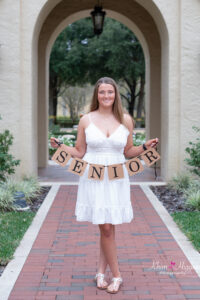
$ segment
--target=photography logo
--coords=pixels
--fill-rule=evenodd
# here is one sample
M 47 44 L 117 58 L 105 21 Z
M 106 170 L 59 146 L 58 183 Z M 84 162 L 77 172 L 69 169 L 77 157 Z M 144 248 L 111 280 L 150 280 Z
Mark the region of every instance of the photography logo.
M 150 268 L 150 270 L 154 270 L 160 274 L 166 274 L 170 275 L 181 274 L 185 275 L 187 274 L 191 274 L 193 268 L 191 265 L 187 265 L 185 261 L 176 262 L 172 260 L 169 265 L 165 265 L 160 263 L 159 261 L 155 260 L 154 260 L 152 265 Z

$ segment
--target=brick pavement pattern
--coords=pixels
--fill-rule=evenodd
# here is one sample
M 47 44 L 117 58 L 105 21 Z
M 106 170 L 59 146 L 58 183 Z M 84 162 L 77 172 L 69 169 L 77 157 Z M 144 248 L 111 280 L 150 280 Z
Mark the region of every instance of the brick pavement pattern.
M 79 300 L 83 299 L 88 300 L 114 299 L 127 300 L 151 300 L 200 299 L 200 279 L 185 256 L 183 252 L 139 186 L 131 186 L 131 197 L 135 218 L 130 224 L 116 225 L 116 238 L 119 264 L 124 283 L 119 293 L 114 295 L 96 288 L 93 278 L 97 270 L 99 253 L 99 227 L 88 222 L 77 222 L 74 214 L 77 191 L 77 186 L 61 186 L 49 211 L 20 274 L 10 295 L 9 300 Z M 107 279 L 111 279 L 112 275 L 109 268 L 107 268 Z

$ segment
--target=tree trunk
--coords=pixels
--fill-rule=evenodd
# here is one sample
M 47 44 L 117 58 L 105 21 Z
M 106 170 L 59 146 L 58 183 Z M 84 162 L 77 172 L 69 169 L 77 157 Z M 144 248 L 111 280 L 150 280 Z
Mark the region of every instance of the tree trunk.
M 145 81 L 144 76 L 141 77 L 140 90 L 138 102 L 137 111 L 137 118 L 136 127 L 141 127 L 142 119 L 141 121 L 143 107 L 144 105 L 144 93 Z
M 57 85 L 58 79 L 57 81 L 57 76 L 52 76 L 50 77 L 49 88 L 49 109 L 50 123 L 56 124 L 57 107 L 57 103 L 58 93 L 59 89 Z
M 134 115 L 135 101 L 135 97 L 136 99 L 135 94 L 136 86 L 136 82 L 134 79 L 132 86 L 130 87 L 129 85 L 131 92 L 131 101 L 129 102 L 128 109 L 130 115 L 133 116 L 134 119 Z
M 128 109 L 130 115 L 133 116 L 134 114 L 134 106 L 135 98 L 134 100 L 135 96 L 131 94 L 131 101 L 129 102 Z

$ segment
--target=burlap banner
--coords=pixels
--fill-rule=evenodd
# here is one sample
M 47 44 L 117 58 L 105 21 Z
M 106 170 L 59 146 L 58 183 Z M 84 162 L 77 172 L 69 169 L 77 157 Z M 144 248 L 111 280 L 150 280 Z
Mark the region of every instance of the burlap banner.
M 157 151 L 153 147 L 145 151 L 139 156 L 126 161 L 127 162 L 117 164 L 107 165 L 108 166 L 97 164 L 92 164 L 78 158 L 74 158 L 68 153 L 65 150 L 65 145 L 61 145 L 57 150 L 52 157 L 52 160 L 64 167 L 66 165 L 70 158 L 72 158 L 71 162 L 69 166 L 68 171 L 78 175 L 82 176 L 86 168 L 87 164 L 89 164 L 88 179 L 103 180 L 104 176 L 105 167 L 109 168 L 108 169 L 108 176 L 110 180 L 124 178 L 123 163 L 126 167 L 130 176 L 134 175 L 143 171 L 144 168 L 139 157 L 143 160 L 148 167 L 149 167 L 161 158 Z

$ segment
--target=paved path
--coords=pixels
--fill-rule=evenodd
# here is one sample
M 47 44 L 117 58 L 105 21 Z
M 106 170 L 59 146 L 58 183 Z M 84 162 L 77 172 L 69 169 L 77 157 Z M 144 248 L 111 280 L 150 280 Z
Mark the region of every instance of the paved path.
M 81 300 L 119 299 L 124 300 L 145 300 L 200 299 L 200 279 L 183 252 L 139 185 L 131 186 L 131 194 L 135 217 L 131 224 L 116 225 L 116 237 L 118 248 L 118 255 L 120 270 L 124 280 L 124 284 L 120 292 L 116 295 L 109 294 L 96 288 L 93 279 L 97 269 L 99 250 L 99 232 L 98 225 L 93 225 L 88 222 L 76 222 L 74 212 L 77 190 L 77 185 L 62 185 L 59 189 L 26 261 L 10 295 L 9 300 Z M 111 273 L 107 268 L 107 277 L 111 279 Z

